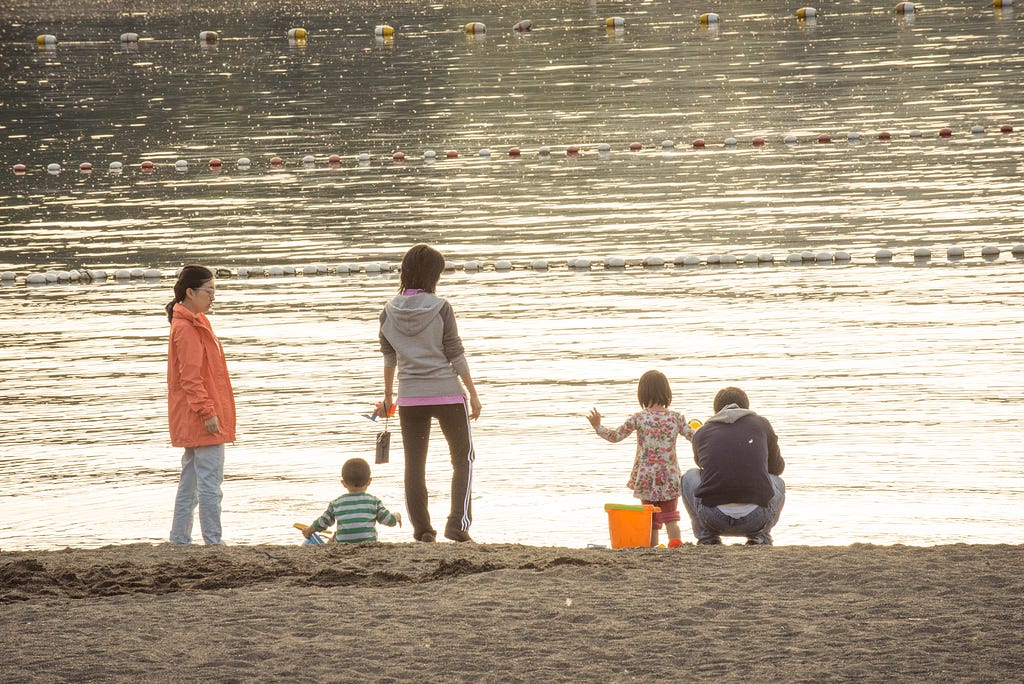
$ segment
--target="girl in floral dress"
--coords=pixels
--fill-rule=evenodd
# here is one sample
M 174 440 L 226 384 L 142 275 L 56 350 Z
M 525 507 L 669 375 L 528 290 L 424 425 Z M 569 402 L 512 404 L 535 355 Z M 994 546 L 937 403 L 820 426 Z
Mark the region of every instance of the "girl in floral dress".
M 651 546 L 657 546 L 660 528 L 665 524 L 669 538 L 668 547 L 677 547 L 681 545 L 679 501 L 681 472 L 676 456 L 676 440 L 681 433 L 688 441 L 694 433 L 681 413 L 669 410 L 672 398 L 671 388 L 665 375 L 652 369 L 641 377 L 638 386 L 638 400 L 644 410 L 634 414 L 619 428 L 611 430 L 601 425 L 601 415 L 595 408 L 586 416 L 599 436 L 613 443 L 620 442 L 636 430 L 637 436 L 637 449 L 634 464 L 627 485 L 642 502 L 661 508 L 652 518 Z

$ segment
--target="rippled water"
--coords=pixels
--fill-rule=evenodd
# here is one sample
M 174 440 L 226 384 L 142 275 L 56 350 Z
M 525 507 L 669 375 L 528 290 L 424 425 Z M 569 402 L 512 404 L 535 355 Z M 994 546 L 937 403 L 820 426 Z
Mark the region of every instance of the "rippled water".
M 721 27 L 701 28 L 693 11 L 664 2 L 547 7 L 527 2 L 515 16 L 498 4 L 357 5 L 343 13 L 311 3 L 215 5 L 207 10 L 136 2 L 130 16 L 97 1 L 44 11 L 16 1 L 0 31 L 0 135 L 3 164 L 27 163 L 27 175 L 0 174 L 0 269 L 17 271 L 19 282 L 0 287 L 0 459 L 0 544 L 7 549 L 162 540 L 169 524 L 178 455 L 166 440 L 164 372 L 170 281 L 26 287 L 23 275 L 53 269 L 153 266 L 166 271 L 191 260 L 218 267 L 393 262 L 416 240 L 437 243 L 454 261 L 512 259 L 516 271 L 446 274 L 441 290 L 455 305 L 485 408 L 477 427 L 474 536 L 481 540 L 576 545 L 607 541 L 603 502 L 624 501 L 632 444 L 608 445 L 592 434 L 582 414 L 596 404 L 613 424 L 633 411 L 636 378 L 654 366 L 671 377 L 679 410 L 705 418 L 718 387 L 740 383 L 780 433 L 790 491 L 777 543 L 1010 541 L 1024 532 L 1024 471 L 1020 441 L 1024 265 L 1008 248 L 1022 242 L 1024 136 L 997 132 L 1003 122 L 1023 127 L 1021 19 L 1012 12 L 941 2 L 906 20 L 884 5 L 826 3 L 816 25 L 798 23 L 786 3 L 718 3 Z M 361 417 L 380 393 L 375 317 L 396 286 L 394 276 L 220 279 L 214 323 L 227 349 L 238 395 L 240 439 L 228 452 L 224 523 L 229 543 L 298 541 L 290 522 L 311 520 L 336 493 L 340 460 L 369 452 L 376 426 Z M 775 253 L 774 266 L 568 271 L 557 259 L 720 254 Z M 781 260 L 790 252 L 838 249 L 854 255 L 849 264 L 789 266 Z M 376 470 L 373 490 L 400 509 L 401 461 Z M 443 443 L 436 443 L 429 481 L 442 517 L 447 483 Z M 289 45 L 283 33 L 300 24 L 313 34 L 306 46 Z M 375 42 L 371 27 L 386 21 L 397 29 L 395 41 Z M 205 28 L 222 32 L 218 47 L 201 48 L 194 37 Z M 121 49 L 116 36 L 130 29 L 143 35 L 138 48 Z M 877 266 L 871 256 L 881 246 L 897 251 L 893 266 Z M 460 27 L 475 19 L 488 24 L 486 37 L 467 37 Z M 37 50 L 38 33 L 60 34 L 56 50 Z M 603 18 L 625 16 L 626 30 L 607 33 Z M 525 36 L 509 29 L 525 17 L 538 27 Z M 967 260 L 945 260 L 947 246 L 965 247 Z M 929 263 L 909 258 L 917 246 L 935 251 Z M 981 245 L 1000 245 L 1000 257 L 981 259 Z M 549 272 L 526 268 L 536 258 L 553 260 Z M 267 169 L 273 154 L 289 162 L 281 172 Z M 111 160 L 126 162 L 122 175 L 105 171 Z M 382 531 L 384 540 L 407 540 L 407 532 Z M 243 154 L 254 161 L 249 172 L 234 168 Z M 143 158 L 158 164 L 151 175 L 137 169 Z M 206 168 L 213 155 L 225 160 L 222 172 Z M 74 171 L 82 160 L 96 165 L 91 175 Z M 313 169 L 298 164 L 305 153 L 318 157 Z

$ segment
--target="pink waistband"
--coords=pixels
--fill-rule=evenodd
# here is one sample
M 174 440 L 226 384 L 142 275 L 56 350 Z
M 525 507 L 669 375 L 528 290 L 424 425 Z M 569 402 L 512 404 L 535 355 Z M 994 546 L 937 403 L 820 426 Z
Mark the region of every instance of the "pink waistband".
M 465 397 L 462 395 L 448 395 L 446 396 L 420 397 L 399 397 L 396 403 L 399 407 L 404 406 L 444 405 L 451 404 L 465 404 Z

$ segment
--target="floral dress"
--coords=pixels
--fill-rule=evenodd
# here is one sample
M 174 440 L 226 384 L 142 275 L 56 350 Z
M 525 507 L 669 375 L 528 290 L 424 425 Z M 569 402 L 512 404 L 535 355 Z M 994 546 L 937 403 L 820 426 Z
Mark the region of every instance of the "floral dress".
M 596 430 L 601 437 L 613 443 L 621 441 L 631 434 L 637 431 L 637 448 L 636 457 L 627 487 L 634 490 L 634 497 L 648 501 L 667 501 L 677 498 L 681 492 L 680 484 L 681 472 L 676 453 L 676 440 L 679 435 L 690 436 L 693 431 L 687 424 L 683 415 L 674 411 L 658 411 L 646 409 L 633 415 L 615 431 L 600 425 Z

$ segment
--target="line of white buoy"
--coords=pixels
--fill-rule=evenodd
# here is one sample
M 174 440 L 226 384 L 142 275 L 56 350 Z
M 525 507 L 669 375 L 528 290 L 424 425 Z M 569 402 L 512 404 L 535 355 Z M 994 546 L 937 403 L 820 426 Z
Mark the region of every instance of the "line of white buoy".
M 813 24 L 821 14 L 815 7 L 799 7 L 793 14 L 798 21 Z M 723 18 L 718 13 L 708 12 L 697 15 L 696 22 L 706 28 L 717 28 Z M 310 32 L 304 28 L 296 27 L 287 30 L 285 35 L 290 42 L 304 44 L 310 39 Z M 903 1 L 895 4 L 892 11 L 897 15 L 908 17 L 915 15 L 919 8 L 914 2 Z M 603 25 L 609 32 L 623 32 L 627 23 L 625 18 L 618 16 L 604 18 Z M 393 39 L 396 34 L 395 28 L 387 24 L 379 24 L 374 27 L 373 34 L 379 40 Z M 198 33 L 198 41 L 204 45 L 216 44 L 222 39 L 219 31 L 205 30 Z M 59 42 L 57 36 L 52 34 L 41 34 L 36 37 L 36 44 L 41 48 L 54 49 Z M 488 29 L 483 22 L 472 21 L 463 25 L 463 31 L 470 35 L 485 35 Z M 533 20 L 525 19 L 515 23 L 511 29 L 516 33 L 523 33 L 532 31 L 534 24 Z M 125 44 L 137 44 L 140 40 L 139 33 L 127 32 L 120 35 L 120 43 Z M 992 0 L 994 10 L 1011 9 L 1015 0 Z M 560 27 L 568 31 L 580 27 Z M 842 16 L 842 11 L 836 13 L 832 16 Z
M 585 257 L 562 259 L 540 258 L 516 261 L 501 259 L 493 261 L 473 260 L 446 263 L 446 270 L 467 272 L 524 270 L 547 271 L 562 268 L 575 271 L 636 269 L 721 267 L 726 266 L 772 266 L 778 263 L 789 265 L 850 265 L 855 259 L 848 251 L 796 251 L 778 259 L 773 253 L 716 253 L 704 256 L 684 255 L 669 258 L 653 255 L 641 258 L 610 256 L 602 260 Z M 122 268 L 109 270 L 101 269 L 52 270 L 41 273 L 0 272 L 0 283 L 7 285 L 19 283 L 30 285 L 118 282 L 125 283 L 142 280 L 158 280 L 177 276 L 177 270 L 150 268 Z M 399 265 L 373 261 L 361 263 L 339 263 L 332 266 L 321 263 L 299 265 L 247 266 L 214 269 L 218 278 L 274 278 L 294 276 L 357 275 L 377 276 L 399 271 Z M 1005 253 L 1024 262 L 1024 244 L 1016 244 L 1011 247 L 988 245 L 981 247 L 978 255 L 983 261 L 994 262 Z M 860 260 L 878 264 L 895 264 L 898 255 L 892 250 L 883 248 Z M 930 248 L 920 247 L 903 254 L 913 265 L 924 265 L 931 262 L 933 254 Z M 968 258 L 965 248 L 954 246 L 945 250 L 948 263 L 960 263 Z
M 396 151 L 388 155 L 373 155 L 364 151 L 348 158 L 334 153 L 320 158 L 319 162 L 324 162 L 331 168 L 340 168 L 346 158 L 353 159 L 363 168 L 375 161 L 390 161 L 398 165 L 417 158 L 402 151 Z M 610 156 L 614 148 L 607 142 L 591 146 L 571 145 L 555 148 L 545 145 L 538 147 L 535 153 L 539 158 L 549 158 L 554 148 L 562 150 L 567 157 L 578 157 L 594 151 L 600 156 Z M 891 142 L 901 134 L 882 130 L 869 134 L 852 131 L 842 136 L 852 145 L 861 144 L 869 135 L 882 142 Z M 831 133 L 799 137 L 793 134 L 781 136 L 781 142 L 788 148 L 803 142 L 813 142 L 817 144 L 829 144 L 833 142 Z M 293 168 L 313 169 L 319 164 L 316 155 L 308 154 L 301 157 L 298 163 L 292 163 Z M 213 157 L 200 164 L 211 171 L 221 172 L 226 164 L 220 157 Z M 281 156 L 274 156 L 265 164 L 267 169 L 278 171 L 288 168 L 288 164 Z M 262 167 L 243 155 L 234 162 L 238 170 L 245 171 Z M 439 161 L 439 152 L 428 148 L 419 158 L 425 165 Z M 171 165 L 176 172 L 183 173 L 193 168 L 188 159 L 179 159 Z M 136 166 L 141 173 L 153 173 L 158 165 L 150 160 L 144 160 Z M 50 162 L 44 168 L 49 175 L 58 175 L 65 169 L 59 162 Z M 122 174 L 126 167 L 122 161 L 111 161 L 108 167 L 109 173 Z M 76 165 L 79 173 L 90 174 L 96 169 L 92 162 L 84 161 Z M 12 167 L 13 174 L 24 175 L 34 168 L 24 163 L 16 163 Z M 764 148 L 769 142 L 768 137 L 755 136 L 750 141 L 751 147 Z M 678 148 L 675 141 L 666 138 L 658 146 L 663 153 Z M 944 126 L 935 133 L 936 138 L 947 139 L 954 137 L 954 130 Z M 505 153 L 509 158 L 518 159 L 524 155 L 522 147 L 512 146 Z M 689 146 L 698 151 L 707 149 L 708 143 L 704 138 L 695 138 Z M 987 128 L 979 124 L 968 129 L 973 137 L 986 136 Z M 643 143 L 633 141 L 625 149 L 632 153 L 639 153 L 647 149 Z M 728 137 L 721 142 L 722 148 L 733 149 L 739 144 L 735 137 Z M 905 132 L 906 138 L 923 139 L 925 134 L 917 128 Z M 476 153 L 479 158 L 490 159 L 494 153 L 491 148 L 482 148 Z M 458 150 L 448 149 L 443 154 L 444 159 L 457 159 L 461 156 Z M 999 127 L 1000 133 L 1007 135 L 1014 132 L 1013 124 L 1005 123 Z

